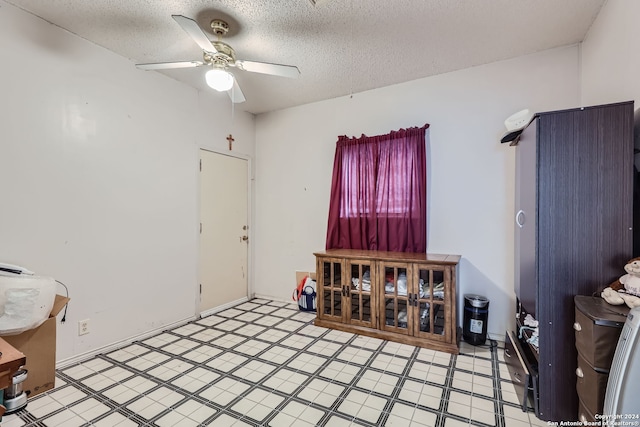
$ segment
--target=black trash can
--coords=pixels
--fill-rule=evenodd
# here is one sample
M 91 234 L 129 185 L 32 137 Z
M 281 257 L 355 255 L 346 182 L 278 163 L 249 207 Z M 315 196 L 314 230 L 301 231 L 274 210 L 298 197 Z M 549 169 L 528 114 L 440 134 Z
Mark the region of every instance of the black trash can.
M 484 344 L 487 337 L 487 332 L 488 314 L 489 300 L 485 297 L 473 294 L 465 294 L 464 298 L 463 337 L 464 341 L 475 346 Z

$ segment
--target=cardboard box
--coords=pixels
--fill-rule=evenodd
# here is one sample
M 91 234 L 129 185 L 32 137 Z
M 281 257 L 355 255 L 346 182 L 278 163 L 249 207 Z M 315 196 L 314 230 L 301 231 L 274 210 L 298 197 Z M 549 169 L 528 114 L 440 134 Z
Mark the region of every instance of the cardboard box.
M 316 272 L 314 272 L 296 271 L 296 280 L 295 287 L 296 285 L 296 288 L 303 278 L 309 276 L 312 280 L 316 281 Z
M 5 336 L 1 338 L 21 352 L 26 356 L 26 363 L 25 368 L 28 372 L 26 380 L 22 383 L 23 389 L 27 394 L 29 398 L 37 395 L 54 387 L 55 381 L 56 349 L 56 317 L 65 306 L 70 299 L 60 295 L 56 295 L 52 310 L 48 319 L 38 327 L 24 332 L 17 335 Z

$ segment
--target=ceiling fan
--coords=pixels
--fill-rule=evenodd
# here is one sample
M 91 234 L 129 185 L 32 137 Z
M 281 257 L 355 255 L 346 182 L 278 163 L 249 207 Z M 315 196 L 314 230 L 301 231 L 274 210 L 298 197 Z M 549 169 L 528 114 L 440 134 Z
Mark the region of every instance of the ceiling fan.
M 234 67 L 244 71 L 294 78 L 299 77 L 300 73 L 297 67 L 293 66 L 243 60 L 236 59 L 235 52 L 231 46 L 221 41 L 222 37 L 228 32 L 229 26 L 225 21 L 218 19 L 212 20 L 210 24 L 213 31 L 218 37 L 218 41 L 211 41 L 204 32 L 194 20 L 181 15 L 172 15 L 172 17 L 197 44 L 203 51 L 203 60 L 136 64 L 137 68 L 145 70 L 156 70 L 180 68 L 188 68 L 205 66 L 212 67 L 205 76 L 208 85 L 217 91 L 228 91 L 233 103 L 240 103 L 246 100 L 234 76 L 228 71 L 228 67 Z

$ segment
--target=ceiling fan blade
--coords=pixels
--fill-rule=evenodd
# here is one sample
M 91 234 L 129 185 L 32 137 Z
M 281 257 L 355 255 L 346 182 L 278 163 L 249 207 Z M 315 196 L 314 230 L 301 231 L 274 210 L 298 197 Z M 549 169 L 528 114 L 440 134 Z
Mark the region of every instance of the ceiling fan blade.
M 150 63 L 136 64 L 136 67 L 143 70 L 156 70 L 169 69 L 186 68 L 190 68 L 197 67 L 205 65 L 202 61 L 184 61 L 182 62 L 170 62 L 154 63 Z
M 301 75 L 299 69 L 295 66 L 284 65 L 260 62 L 252 61 L 238 60 L 234 63 L 240 69 L 245 71 L 254 72 L 273 75 L 291 78 L 297 78 Z
M 246 99 L 244 95 L 237 82 L 237 80 L 234 75 L 234 82 L 233 86 L 228 92 L 229 96 L 231 99 L 233 103 L 241 103 L 246 101 Z
M 190 18 L 180 15 L 172 15 L 172 17 L 183 29 L 198 45 L 202 50 L 209 52 L 217 52 L 216 48 L 212 44 L 206 35 L 197 23 L 197 22 Z

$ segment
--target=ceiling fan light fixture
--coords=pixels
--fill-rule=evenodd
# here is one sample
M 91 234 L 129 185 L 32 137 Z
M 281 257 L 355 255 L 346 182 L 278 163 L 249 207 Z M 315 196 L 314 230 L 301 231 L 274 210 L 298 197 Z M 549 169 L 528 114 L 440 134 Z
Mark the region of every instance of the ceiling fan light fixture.
M 195 20 L 182 15 L 171 15 L 174 20 L 203 51 L 201 60 L 136 64 L 139 69 L 148 70 L 160 70 L 184 68 L 206 67 L 210 69 L 205 74 L 205 80 L 208 86 L 217 91 L 226 92 L 231 98 L 233 104 L 247 101 L 233 74 L 227 71 L 227 67 L 236 67 L 238 70 L 297 79 L 300 75 L 298 68 L 294 66 L 254 61 L 236 60 L 235 51 L 231 46 L 222 41 L 222 36 L 227 34 L 229 27 L 227 22 L 216 18 L 211 23 L 211 29 L 218 37 L 217 41 L 212 41 Z M 330 1 L 328 0 L 312 0 L 314 4 L 320 1 Z
M 208 71 L 205 75 L 206 83 L 212 88 L 218 91 L 222 92 L 230 90 L 233 86 L 234 82 L 234 78 L 232 74 L 225 70 L 216 68 Z

